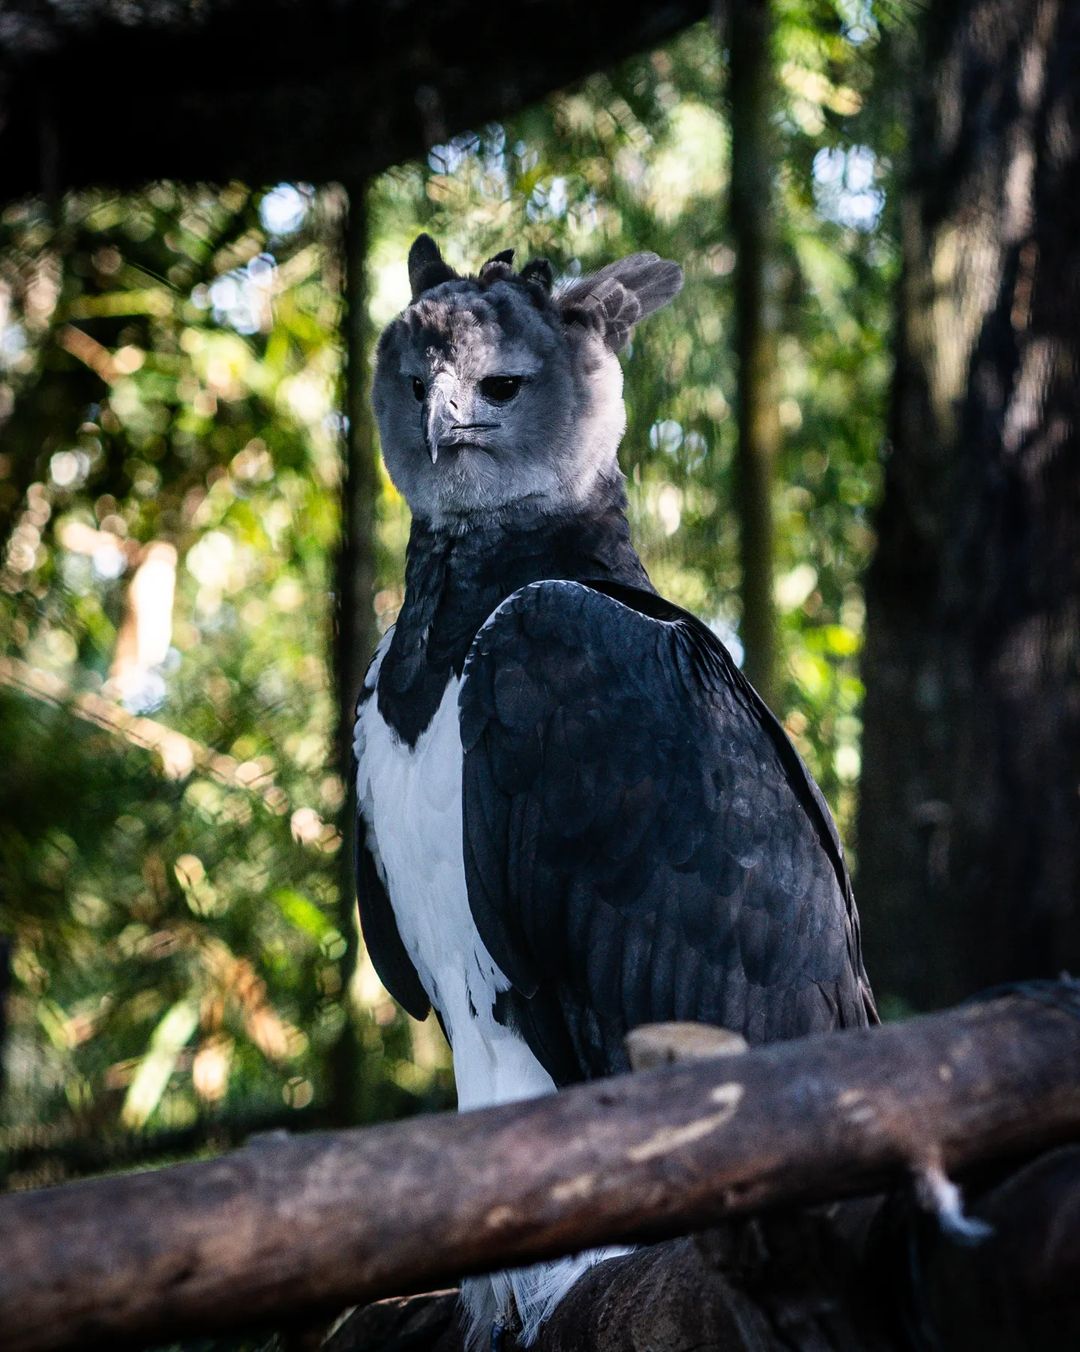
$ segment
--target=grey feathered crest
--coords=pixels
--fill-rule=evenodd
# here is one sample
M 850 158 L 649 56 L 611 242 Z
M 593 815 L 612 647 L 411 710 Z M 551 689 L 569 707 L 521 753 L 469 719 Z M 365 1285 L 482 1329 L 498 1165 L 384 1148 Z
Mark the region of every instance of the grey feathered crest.
M 683 280 L 681 267 L 650 252 L 641 252 L 616 261 L 590 275 L 564 285 L 553 294 L 554 275 L 551 263 L 543 257 L 530 260 L 516 275 L 513 270 L 514 249 L 507 249 L 486 260 L 476 279 L 484 287 L 500 280 L 516 280 L 528 286 L 535 302 L 551 301 L 565 323 L 583 325 L 599 333 L 610 350 L 617 352 L 625 346 L 636 324 L 671 301 L 680 291 Z M 412 244 L 407 262 L 413 302 L 426 291 L 460 276 L 443 260 L 435 240 L 423 233 Z
M 565 321 L 585 324 L 600 331 L 608 347 L 616 353 L 626 345 L 636 324 L 671 301 L 682 290 L 683 274 L 679 265 L 650 252 L 641 252 L 613 262 L 595 273 L 571 283 L 557 295 L 556 301 Z

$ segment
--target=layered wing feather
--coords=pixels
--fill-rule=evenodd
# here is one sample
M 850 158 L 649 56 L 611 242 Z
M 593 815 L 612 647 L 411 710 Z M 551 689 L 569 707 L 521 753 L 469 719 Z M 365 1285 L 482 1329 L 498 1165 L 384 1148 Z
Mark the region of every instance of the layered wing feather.
M 541 582 L 526 587 L 504 602 L 476 637 L 467 662 L 460 698 L 465 872 L 473 917 L 487 949 L 512 983 L 500 1014 L 515 1025 L 558 1084 L 626 1068 L 623 1035 L 641 1023 L 674 1019 L 720 1023 L 756 1043 L 866 1022 L 875 1017 L 860 955 L 857 917 L 835 828 L 819 792 L 786 736 L 708 628 L 651 593 L 604 583 Z

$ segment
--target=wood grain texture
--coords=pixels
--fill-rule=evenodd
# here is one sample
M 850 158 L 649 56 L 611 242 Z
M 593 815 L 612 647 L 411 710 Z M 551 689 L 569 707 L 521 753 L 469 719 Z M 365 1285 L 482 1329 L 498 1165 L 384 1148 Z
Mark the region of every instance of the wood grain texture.
M 959 1245 L 944 1236 L 930 1217 L 912 1216 L 910 1196 L 895 1194 L 797 1210 L 764 1218 L 733 1221 L 693 1237 L 660 1243 L 592 1269 L 578 1282 L 545 1326 L 532 1352 L 780 1352 L 911 1352 L 913 1347 L 1001 1352 L 1074 1352 L 1080 1342 L 1080 1145 L 1048 1152 L 1001 1177 L 999 1168 L 970 1187 L 972 1212 L 994 1226 L 990 1239 L 976 1246 Z M 351 1312 L 335 1329 L 320 1352 L 465 1352 L 452 1293 L 383 1301 Z
M 1080 993 L 1075 983 L 1060 983 L 902 1024 L 843 1032 L 575 1087 L 551 1098 L 462 1115 L 439 1115 L 350 1132 L 264 1138 L 217 1160 L 0 1198 L 0 1326 L 7 1351 L 99 1345 L 112 1347 L 275 1320 L 437 1286 L 460 1276 L 614 1241 L 656 1240 L 757 1210 L 875 1191 L 899 1182 L 910 1168 L 938 1161 L 951 1170 L 1080 1138 Z

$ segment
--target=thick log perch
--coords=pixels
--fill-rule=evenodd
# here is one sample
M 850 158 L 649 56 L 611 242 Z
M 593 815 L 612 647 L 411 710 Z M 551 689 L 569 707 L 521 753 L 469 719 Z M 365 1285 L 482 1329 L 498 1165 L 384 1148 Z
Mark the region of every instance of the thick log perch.
M 992 1224 L 993 1234 L 979 1245 L 958 1245 L 942 1234 L 929 1216 L 913 1216 L 910 1195 L 868 1198 L 733 1223 L 687 1238 L 652 1245 L 589 1270 L 545 1325 L 533 1352 L 735 1352 L 913 1352 L 908 1328 L 920 1327 L 923 1348 L 1004 1352 L 1077 1352 L 1080 1337 L 1080 1145 L 1052 1150 L 1000 1180 L 971 1183 L 972 1213 Z M 466 1352 L 453 1291 L 383 1301 L 355 1310 L 321 1345 L 322 1352 Z
M 831 1035 L 579 1086 L 554 1097 L 460 1116 L 447 1114 L 350 1132 L 263 1139 L 218 1160 L 0 1198 L 0 1329 L 9 1352 L 98 1344 L 116 1346 L 274 1320 L 436 1286 L 459 1276 L 613 1241 L 652 1240 L 709 1226 L 724 1217 L 881 1189 L 911 1172 L 951 1170 L 1080 1138 L 1080 987 L 1062 983 L 1041 989 L 1037 1000 L 1018 995 L 886 1027 Z

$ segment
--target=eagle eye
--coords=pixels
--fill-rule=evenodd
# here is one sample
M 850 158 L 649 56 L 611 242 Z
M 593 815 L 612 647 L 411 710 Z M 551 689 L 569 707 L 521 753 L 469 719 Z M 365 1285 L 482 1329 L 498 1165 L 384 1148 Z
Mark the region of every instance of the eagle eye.
M 491 376 L 481 380 L 479 387 L 482 396 L 487 400 L 494 403 L 506 403 L 513 399 L 519 391 L 523 381 L 523 376 Z
M 426 396 L 426 388 L 423 380 L 417 377 L 413 377 L 411 382 L 412 390 L 414 396 L 418 402 L 423 402 Z

